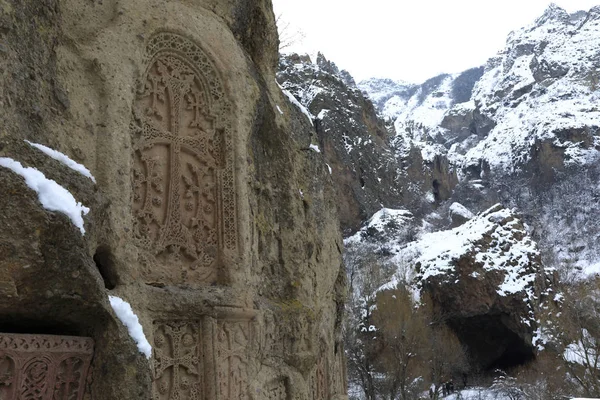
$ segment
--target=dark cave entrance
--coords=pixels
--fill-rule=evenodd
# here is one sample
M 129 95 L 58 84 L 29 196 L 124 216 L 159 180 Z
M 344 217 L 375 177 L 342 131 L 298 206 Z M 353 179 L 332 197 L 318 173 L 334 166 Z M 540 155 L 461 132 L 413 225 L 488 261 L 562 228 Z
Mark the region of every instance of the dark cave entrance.
M 483 315 L 465 318 L 455 318 L 448 321 L 448 325 L 454 330 L 461 342 L 466 348 L 473 367 L 482 372 L 492 372 L 497 369 L 508 370 L 525 364 L 534 359 L 534 348 L 529 342 L 509 328 L 513 319 L 507 315 L 499 314 L 497 315 Z

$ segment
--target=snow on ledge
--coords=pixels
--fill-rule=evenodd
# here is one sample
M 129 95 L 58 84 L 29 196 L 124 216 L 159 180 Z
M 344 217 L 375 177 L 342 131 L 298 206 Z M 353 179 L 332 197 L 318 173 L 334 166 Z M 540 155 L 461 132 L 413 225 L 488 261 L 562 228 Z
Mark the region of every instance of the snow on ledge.
M 75 171 L 87 177 L 95 183 L 97 182 L 94 177 L 89 170 L 83 165 L 76 162 L 64 154 L 41 144 L 33 143 L 25 139 L 25 142 L 46 154 L 48 156 L 60 162 Z
M 83 215 L 87 215 L 90 209 L 77 202 L 73 195 L 66 189 L 54 181 L 46 178 L 44 174 L 35 168 L 27 167 L 23 167 L 22 164 L 10 158 L 0 157 L 0 166 L 7 168 L 24 178 L 28 187 L 37 193 L 39 200 L 45 210 L 60 212 L 68 216 L 72 223 L 80 229 L 82 235 L 85 234 Z
M 290 102 L 300 109 L 300 110 L 308 119 L 312 126 L 313 125 L 314 125 L 313 121 L 314 117 L 308 110 L 305 106 L 300 103 L 291 93 L 278 84 L 278 85 L 282 92 L 286 95 Z
M 130 336 L 136 343 L 139 351 L 146 356 L 147 360 L 151 358 L 152 348 L 145 335 L 142 327 L 137 316 L 133 311 L 129 303 L 118 297 L 109 295 L 109 301 L 116 315 L 119 319 L 127 328 Z
M 321 152 L 318 146 L 314 144 L 310 144 L 309 149 L 315 151 L 317 153 L 321 153 Z

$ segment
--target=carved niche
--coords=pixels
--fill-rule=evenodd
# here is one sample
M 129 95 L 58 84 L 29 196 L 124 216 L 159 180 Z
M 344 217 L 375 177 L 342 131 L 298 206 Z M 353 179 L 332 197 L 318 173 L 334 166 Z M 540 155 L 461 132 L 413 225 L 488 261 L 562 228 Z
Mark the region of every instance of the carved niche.
M 154 322 L 154 369 L 153 400 L 236 400 L 248 398 L 248 368 L 247 349 L 252 336 L 252 325 L 250 320 L 240 320 L 232 319 L 216 320 L 210 317 L 205 317 L 200 320 L 175 320 Z
M 59 336 L 0 334 L 0 400 L 82 400 L 87 376 L 93 352 L 93 342 L 91 338 Z
M 222 265 L 235 257 L 237 250 L 237 226 L 234 172 L 234 161 L 232 107 L 225 94 L 222 80 L 213 63 L 204 51 L 192 41 L 176 33 L 162 32 L 151 37 L 146 49 L 146 70 L 139 86 L 133 111 L 132 132 L 134 142 L 133 203 L 135 235 L 146 280 L 164 283 L 183 283 L 212 284 L 217 282 Z

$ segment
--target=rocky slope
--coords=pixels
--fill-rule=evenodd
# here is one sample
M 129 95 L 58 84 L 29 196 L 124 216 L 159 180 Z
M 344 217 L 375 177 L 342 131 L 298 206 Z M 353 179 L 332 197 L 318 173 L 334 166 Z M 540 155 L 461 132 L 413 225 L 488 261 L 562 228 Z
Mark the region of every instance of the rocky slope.
M 424 161 L 420 151 L 397 140 L 394 128 L 389 122 L 379 116 L 370 100 L 361 92 L 348 72 L 342 71 L 320 54 L 314 62 L 307 56 L 289 55 L 281 59 L 277 79 L 281 86 L 306 109 L 307 118 L 313 122 L 315 127 L 314 143 L 324 155 L 331 170 L 338 196 L 342 230 L 347 234 L 355 232 L 367 218 L 384 205 L 391 207 L 410 207 L 415 210 L 429 210 L 432 203 L 446 199 L 456 181 L 456 175 L 450 171 L 445 159 L 433 156 Z

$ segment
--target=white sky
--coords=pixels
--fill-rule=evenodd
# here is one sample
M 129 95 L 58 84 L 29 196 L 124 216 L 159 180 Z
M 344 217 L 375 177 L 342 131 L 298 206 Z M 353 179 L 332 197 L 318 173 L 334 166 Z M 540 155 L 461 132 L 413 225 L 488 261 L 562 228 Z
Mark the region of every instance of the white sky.
M 419 83 L 442 72 L 453 73 L 480 65 L 503 48 L 508 32 L 531 23 L 542 14 L 551 1 L 544 0 L 311 0 L 273 0 L 276 15 L 289 24 L 289 32 L 302 31 L 306 37 L 300 42 L 286 50 L 312 54 L 319 50 L 342 69 L 347 69 L 358 81 L 371 77 L 383 77 Z M 570 12 L 589 9 L 600 4 L 600 0 L 556 0 L 556 4 Z

